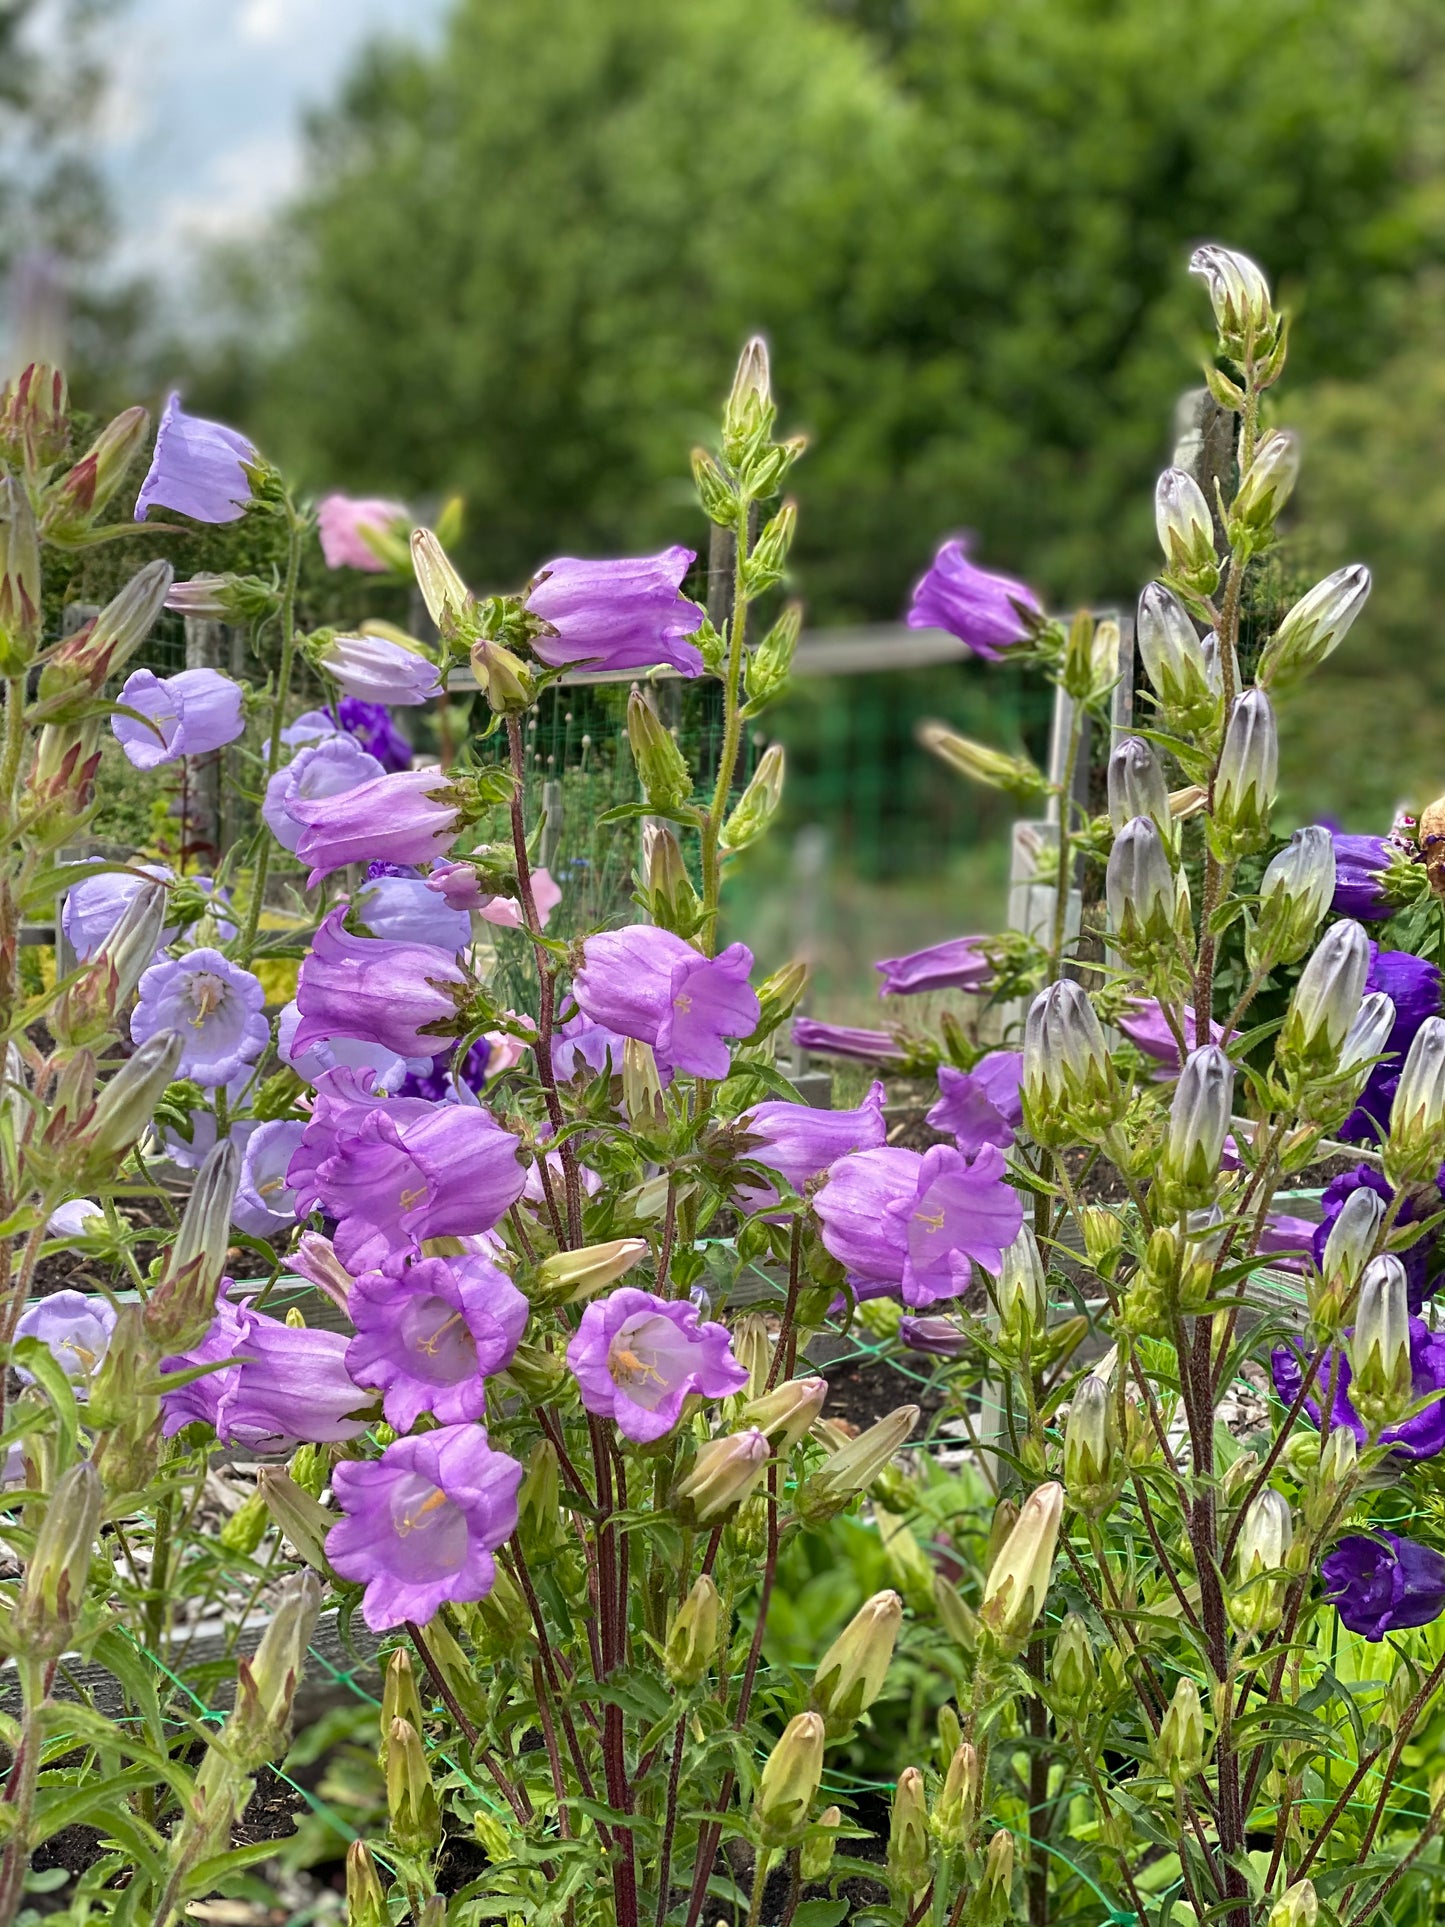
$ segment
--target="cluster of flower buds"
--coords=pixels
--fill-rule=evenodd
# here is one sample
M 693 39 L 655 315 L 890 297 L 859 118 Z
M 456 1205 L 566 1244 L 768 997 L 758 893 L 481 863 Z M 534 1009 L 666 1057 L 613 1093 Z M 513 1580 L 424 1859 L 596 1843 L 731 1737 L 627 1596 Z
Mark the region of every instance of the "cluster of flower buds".
M 1384 1154 L 1385 1173 L 1393 1185 L 1423 1181 L 1436 1175 L 1445 1156 L 1445 1019 L 1434 1017 L 1426 1019 L 1411 1042 L 1392 1103 Z
M 1070 1503 L 1089 1518 L 1098 1519 L 1112 1506 L 1121 1488 L 1124 1472 L 1113 1395 L 1107 1380 L 1093 1371 L 1084 1377 L 1073 1394 L 1065 1430 L 1063 1453 L 1064 1487 Z
M 1216 773 L 1208 835 L 1211 849 L 1220 862 L 1232 862 L 1258 849 L 1267 839 L 1278 786 L 1278 738 L 1274 715 L 1268 697 L 1256 687 L 1237 698 L 1227 724 Z
M 1289 1503 L 1281 1492 L 1268 1486 L 1248 1506 L 1236 1542 L 1236 1581 L 1227 1601 L 1230 1619 L 1244 1633 L 1265 1634 L 1277 1626 L 1282 1618 L 1288 1574 L 1287 1564 L 1293 1542 L 1293 1521 Z
M 1203 602 L 1215 592 L 1221 576 L 1215 545 L 1214 526 L 1209 505 L 1197 482 L 1184 469 L 1170 468 L 1161 475 L 1156 488 L 1155 507 L 1157 537 L 1166 560 L 1166 581 L 1190 602 Z
M 1127 1103 L 1127 1091 L 1121 1082 L 1096 1015 L 1084 990 L 1071 980 L 1062 980 L 1038 994 L 1029 1008 L 1025 1028 L 1021 1093 L 1025 1126 L 1036 1142 L 1050 1149 L 1099 1138 L 1121 1120 Z
M 1283 315 L 1274 308 L 1267 279 L 1256 263 L 1246 256 L 1213 243 L 1196 248 L 1190 259 L 1190 272 L 1201 277 L 1208 288 L 1218 331 L 1220 352 L 1242 370 L 1251 371 L 1257 388 L 1271 385 L 1283 367 L 1286 331 Z M 1221 378 L 1210 386 L 1226 406 L 1237 407 L 1243 402 L 1243 394 Z
M 1215 1202 L 1225 1139 L 1228 1133 L 1233 1103 L 1234 1067 L 1224 1049 L 1211 1043 L 1189 1053 L 1175 1088 L 1164 1146 L 1158 1165 L 1155 1185 L 1164 1213 L 1172 1217 L 1181 1212 L 1207 1208 Z
M 990 1563 L 978 1617 L 1004 1654 L 1021 1652 L 1042 1612 L 1048 1590 L 1063 1509 L 1064 1488 L 1051 1481 L 1037 1488 L 1027 1499 L 1000 1550 Z
M 1105 873 L 1110 942 L 1119 955 L 1163 995 L 1179 985 L 1182 971 L 1187 973 L 1193 938 L 1188 887 L 1182 869 L 1176 871 L 1171 843 L 1151 815 L 1137 815 L 1124 824 L 1115 837 Z
M 1415 1397 L 1406 1275 L 1401 1260 L 1389 1253 L 1370 1259 L 1361 1277 L 1354 1327 L 1349 1340 L 1348 1353 L 1351 1370 L 1350 1401 L 1372 1435 L 1401 1420 Z
M 1371 574 L 1363 564 L 1353 564 L 1336 571 L 1315 586 L 1288 611 L 1261 654 L 1256 671 L 1257 684 L 1278 692 L 1298 684 L 1334 652 L 1349 630 L 1371 593 Z
M 1217 723 L 1220 701 L 1203 640 L 1189 614 L 1170 590 L 1157 582 L 1147 586 L 1139 599 L 1136 622 L 1137 647 L 1146 673 L 1159 703 L 1166 726 L 1174 733 L 1203 735 Z
M 1292 964 L 1305 954 L 1335 894 L 1336 866 L 1333 838 L 1325 827 L 1314 825 L 1296 829 L 1288 845 L 1271 860 L 1261 880 L 1259 909 L 1246 935 L 1246 961 L 1253 972 L 1264 972 L 1278 964 Z

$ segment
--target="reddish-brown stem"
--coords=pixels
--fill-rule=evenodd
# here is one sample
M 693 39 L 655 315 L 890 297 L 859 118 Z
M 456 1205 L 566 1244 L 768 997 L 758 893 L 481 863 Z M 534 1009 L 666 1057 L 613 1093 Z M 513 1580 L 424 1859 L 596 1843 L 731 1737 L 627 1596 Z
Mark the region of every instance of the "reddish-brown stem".
M 544 1738 L 557 1805 L 559 1829 L 564 1839 L 572 1838 L 565 1783 L 550 1705 L 544 1687 L 540 1659 L 534 1658 L 532 1664 L 533 1686 Z

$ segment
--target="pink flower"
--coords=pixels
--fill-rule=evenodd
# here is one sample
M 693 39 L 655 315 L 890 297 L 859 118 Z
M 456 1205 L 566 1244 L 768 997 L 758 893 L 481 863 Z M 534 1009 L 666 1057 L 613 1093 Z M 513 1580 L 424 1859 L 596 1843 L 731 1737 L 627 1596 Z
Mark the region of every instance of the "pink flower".
M 380 498 L 353 498 L 335 492 L 321 500 L 317 510 L 318 534 L 325 562 L 331 570 L 345 566 L 366 572 L 385 573 L 390 565 L 367 538 L 370 533 L 383 538 L 410 525 L 410 512 L 404 505 Z

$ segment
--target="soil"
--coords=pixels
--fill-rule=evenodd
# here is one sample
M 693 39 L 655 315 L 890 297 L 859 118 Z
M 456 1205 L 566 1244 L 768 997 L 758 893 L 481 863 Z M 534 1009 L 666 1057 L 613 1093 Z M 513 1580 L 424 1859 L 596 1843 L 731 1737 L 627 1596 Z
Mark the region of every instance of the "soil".
M 925 1420 L 945 1403 L 945 1389 L 921 1386 L 916 1378 L 908 1377 L 887 1362 L 868 1358 L 851 1360 L 834 1368 L 821 1367 L 830 1387 L 823 1414 L 831 1421 L 840 1419 L 861 1430 L 901 1406 L 916 1403 L 921 1409 Z M 923 1359 L 920 1366 L 926 1370 L 928 1361 Z

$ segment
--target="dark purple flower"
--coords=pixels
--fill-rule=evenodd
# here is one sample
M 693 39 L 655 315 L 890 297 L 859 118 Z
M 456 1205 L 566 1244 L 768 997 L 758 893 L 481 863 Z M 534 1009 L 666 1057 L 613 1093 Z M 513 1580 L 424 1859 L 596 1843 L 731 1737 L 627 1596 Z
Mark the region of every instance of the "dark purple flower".
M 526 1173 L 518 1157 L 521 1144 L 482 1108 L 402 1097 L 376 1098 L 353 1072 L 339 1067 L 318 1080 L 314 1112 L 287 1174 L 303 1213 L 318 1207 L 338 1221 L 334 1244 L 342 1263 L 354 1273 L 395 1267 L 426 1238 L 468 1235 L 490 1230 L 522 1193 Z
M 539 570 L 525 604 L 556 633 L 537 637 L 532 646 L 540 661 L 560 668 L 583 662 L 611 670 L 647 669 L 664 664 L 691 678 L 703 670 L 702 654 L 690 639 L 703 624 L 704 610 L 679 594 L 681 583 L 695 557 L 692 550 L 675 546 L 655 556 L 603 561 L 556 558 Z
M 449 907 L 444 897 L 428 888 L 428 880 L 416 875 L 388 875 L 370 876 L 354 897 L 355 916 L 371 936 L 387 940 L 439 947 L 454 955 L 470 942 L 472 933 L 471 917 Z
M 1336 868 L 1336 884 L 1331 909 L 1339 916 L 1359 920 L 1378 920 L 1389 916 L 1393 907 L 1381 886 L 1382 877 L 1390 866 L 1391 845 L 1383 837 L 1333 833 Z
M 460 1012 L 467 993 L 467 981 L 451 952 L 431 944 L 401 943 L 352 935 L 344 929 L 345 906 L 340 906 L 325 917 L 299 970 L 296 1001 L 302 1020 L 289 1042 L 293 1054 L 334 1035 L 361 1037 L 406 1057 L 426 1057 L 465 1028 Z
M 358 1437 L 366 1424 L 352 1416 L 368 1402 L 345 1370 L 346 1336 L 334 1332 L 293 1327 L 224 1296 L 218 1300 L 216 1316 L 204 1339 L 190 1352 L 163 1360 L 163 1370 L 177 1371 L 197 1365 L 236 1361 L 163 1395 L 164 1431 L 168 1437 L 192 1421 L 211 1424 L 222 1444 L 238 1444 L 262 1453 L 290 1452 L 298 1442 L 327 1443 Z
M 1127 1011 L 1117 1019 L 1119 1029 L 1140 1052 L 1156 1061 L 1160 1068 L 1156 1075 L 1163 1080 L 1178 1077 L 1181 1067 L 1177 1043 L 1161 1005 L 1154 999 L 1134 999 Z M 1193 1011 L 1187 1008 L 1183 1012 L 1182 1027 L 1190 1052 L 1196 1048 L 1196 1026 Z M 1220 1044 L 1224 1039 L 1223 1027 L 1211 1021 L 1211 1043 Z
M 1018 1235 L 1023 1219 L 1021 1196 L 1006 1182 L 1004 1157 L 998 1146 L 986 1145 L 971 1162 L 951 1147 L 939 1145 L 922 1154 L 899 1147 L 885 1147 L 856 1154 L 837 1163 L 814 1200 L 825 1247 L 845 1266 L 850 1282 L 862 1297 L 896 1293 L 914 1309 L 961 1294 L 970 1282 L 972 1263 L 997 1274 L 1004 1251 Z
M 263 818 L 284 849 L 294 853 L 307 826 L 300 817 L 292 813 L 291 805 L 342 795 L 385 774 L 382 764 L 349 735 L 330 734 L 306 744 L 289 764 L 276 771 L 268 782 L 262 806 Z
M 146 888 L 148 877 L 171 883 L 175 872 L 165 864 L 132 863 L 126 871 L 107 870 L 79 877 L 66 891 L 61 917 L 62 930 L 78 960 L 84 962 L 93 957 L 118 924 L 137 893 Z M 161 932 L 162 946 L 172 943 L 179 934 L 179 925 Z M 99 864 L 100 858 L 87 858 L 86 863 Z
M 573 994 L 581 1010 L 594 1022 L 653 1047 L 659 1068 L 715 1079 L 727 1077 L 731 1061 L 725 1038 L 747 1038 L 758 1024 L 761 1006 L 747 979 L 754 959 L 745 945 L 736 942 L 711 960 L 676 935 L 655 926 L 638 925 L 589 937 L 583 947 L 583 964 L 574 977 Z
M 294 1226 L 296 1218 L 295 1194 L 288 1186 L 286 1173 L 292 1156 L 299 1146 L 306 1125 L 300 1119 L 281 1119 L 259 1123 L 249 1136 L 244 1149 L 241 1175 L 232 1209 L 232 1222 L 242 1231 L 259 1238 L 269 1238 Z
M 1327 1239 L 1349 1196 L 1361 1188 L 1371 1189 L 1389 1205 L 1395 1197 L 1394 1189 L 1380 1172 L 1365 1163 L 1334 1178 L 1323 1193 L 1321 1222 L 1313 1228 L 1312 1248 L 1316 1264 L 1322 1266 Z M 1438 1267 L 1436 1245 L 1434 1237 L 1416 1239 L 1415 1243 L 1395 1252 L 1405 1271 L 1410 1312 L 1418 1313 L 1431 1290 Z M 1394 1220 L 1397 1226 L 1430 1216 L 1440 1205 L 1428 1187 L 1417 1194 L 1408 1192 Z M 1445 1186 L 1437 1182 L 1433 1190 L 1445 1196 Z
M 1321 1568 L 1327 1598 L 1335 1605 L 1346 1628 L 1378 1643 L 1386 1633 L 1427 1625 L 1445 1613 L 1445 1555 L 1378 1527 L 1369 1534 L 1346 1534 L 1323 1560 Z
M 985 1144 L 1008 1147 L 1022 1121 L 1021 1086 L 1023 1057 L 1020 1051 L 994 1051 L 984 1057 L 967 1073 L 949 1065 L 940 1066 L 937 1075 L 940 1098 L 927 1113 L 927 1120 L 936 1130 L 953 1135 L 961 1153 L 970 1158 Z
M 483 1426 L 465 1423 L 395 1440 L 376 1461 L 345 1461 L 332 1474 L 334 1492 L 345 1516 L 326 1536 L 327 1557 L 340 1575 L 365 1586 L 362 1615 L 373 1632 L 383 1632 L 408 1620 L 425 1625 L 444 1603 L 476 1601 L 489 1593 L 497 1575 L 492 1553 L 512 1535 L 518 1520 L 517 1493 L 524 1469 L 516 1460 L 491 1448 Z
M 264 1013 L 265 992 L 258 978 L 213 949 L 201 947 L 178 959 L 164 958 L 146 970 L 139 979 L 137 1004 L 131 1015 L 131 1036 L 138 1045 L 163 1030 L 176 1030 L 184 1041 L 177 1075 L 210 1087 L 225 1084 L 258 1058 L 270 1039 L 270 1025 Z
M 306 827 L 295 848 L 299 858 L 312 866 L 308 888 L 345 864 L 378 860 L 418 864 L 443 853 L 456 837 L 462 821 L 461 794 L 437 768 L 424 768 L 380 776 L 342 794 L 306 801 L 292 797 L 286 806 Z
M 1336 1393 L 1329 1427 L 1347 1426 L 1362 1446 L 1369 1440 L 1367 1430 L 1348 1397 L 1352 1373 L 1347 1355 L 1326 1350 L 1303 1409 L 1317 1428 L 1321 1425 L 1321 1404 L 1333 1382 Z M 1379 1434 L 1379 1443 L 1390 1445 L 1396 1457 L 1413 1460 L 1431 1458 L 1445 1450 L 1445 1399 L 1436 1396 L 1421 1411 Z M 1445 1333 L 1434 1334 L 1421 1318 L 1411 1316 L 1409 1323 L 1414 1399 L 1421 1400 L 1445 1392 Z M 1292 1405 L 1304 1381 L 1304 1369 L 1295 1350 L 1282 1346 L 1272 1352 L 1272 1373 L 1277 1394 L 1286 1405 Z
M 335 1035 L 314 1041 L 300 1051 L 293 1049 L 294 1037 L 303 1019 L 295 1001 L 282 1008 L 277 1025 L 277 1053 L 283 1062 L 291 1066 L 304 1081 L 314 1084 L 327 1072 L 341 1066 L 356 1071 L 369 1071 L 373 1090 L 385 1094 L 397 1090 L 408 1076 L 409 1059 L 368 1040 Z
M 1387 1054 L 1371 1069 L 1358 1103 L 1339 1131 L 1346 1142 L 1371 1143 L 1382 1139 L 1388 1126 L 1389 1113 L 1406 1056 L 1417 1032 L 1428 1017 L 1440 1015 L 1442 1004 L 1441 970 L 1433 963 L 1409 952 L 1383 950 L 1372 942 L 1365 992 L 1384 991 L 1394 1003 L 1395 1017 L 1386 1045 Z
M 813 1054 L 839 1056 L 871 1063 L 889 1064 L 900 1061 L 901 1053 L 896 1040 L 890 1033 L 865 1029 L 836 1026 L 804 1016 L 797 1016 L 793 1021 L 792 1040 L 799 1049 Z
M 188 756 L 211 752 L 236 740 L 244 731 L 243 695 L 241 687 L 211 667 L 186 670 L 166 679 L 157 678 L 151 670 L 143 668 L 133 671 L 121 689 L 118 702 L 146 717 L 146 721 L 116 712 L 111 717 L 111 728 L 129 761 L 138 769 L 149 770 Z
M 105 1356 L 117 1318 L 116 1309 L 102 1297 L 67 1289 L 51 1294 L 25 1310 L 17 1322 L 14 1337 L 39 1339 L 50 1351 L 82 1396 Z M 16 1367 L 17 1374 L 24 1383 L 33 1382 L 33 1375 L 21 1365 Z
M 801 1193 L 808 1182 L 820 1176 L 842 1156 L 883 1145 L 887 1133 L 882 1111 L 886 1092 L 881 1082 L 875 1082 L 861 1106 L 852 1110 L 821 1109 L 787 1101 L 767 1101 L 737 1119 L 738 1128 L 754 1141 L 745 1148 L 745 1158 L 780 1173 L 795 1192 Z M 744 1208 L 757 1210 L 758 1204 L 750 1201 Z M 756 1194 L 756 1187 L 748 1187 L 749 1196 Z M 776 1193 L 770 1193 L 770 1201 L 776 1202 Z
M 940 943 L 903 957 L 880 961 L 874 966 L 883 976 L 879 996 L 916 994 L 952 988 L 973 992 L 987 991 L 995 977 L 994 968 L 979 947 L 984 940 L 974 935 Z
M 927 572 L 915 586 L 905 623 L 913 629 L 941 628 L 961 640 L 980 657 L 994 661 L 1011 646 L 1027 638 L 1033 628 L 1026 611 L 1038 617 L 1042 608 L 1032 590 L 1021 582 L 983 570 L 969 561 L 962 540 L 954 539 L 943 543 Z
M 337 705 L 337 715 L 342 728 L 379 762 L 384 772 L 397 773 L 411 768 L 413 752 L 411 744 L 384 704 L 367 701 L 348 695 L 341 698 Z
M 967 1334 L 953 1320 L 940 1315 L 910 1316 L 905 1314 L 899 1322 L 899 1338 L 906 1349 L 931 1356 L 952 1359 L 962 1356 L 969 1348 L 971 1342 Z
M 507 1368 L 525 1329 L 529 1313 L 528 1301 L 505 1274 L 485 1257 L 450 1258 L 428 1258 L 409 1264 L 396 1276 L 372 1270 L 355 1280 L 348 1295 L 348 1311 L 358 1333 L 347 1348 L 346 1365 L 357 1384 L 382 1391 L 385 1421 L 399 1431 L 410 1430 L 422 1412 L 431 1412 L 442 1425 L 480 1419 L 486 1410 L 486 1377 Z
M 733 1357 L 727 1328 L 716 1322 L 700 1322 L 698 1309 L 689 1302 L 668 1301 L 633 1287 L 623 1287 L 588 1305 L 567 1349 L 567 1362 L 578 1383 L 584 1408 L 596 1415 L 613 1418 L 625 1437 L 642 1444 L 662 1437 L 676 1424 L 684 1399 L 693 1392 L 714 1399 L 739 1391 L 747 1382 L 747 1371 Z
M 136 521 L 144 521 L 151 506 L 160 505 L 206 523 L 219 524 L 238 520 L 253 495 L 247 467 L 256 463 L 256 449 L 246 438 L 226 426 L 188 415 L 181 408 L 178 393 L 169 395 L 159 425 L 150 467 L 139 492 L 134 513 Z

